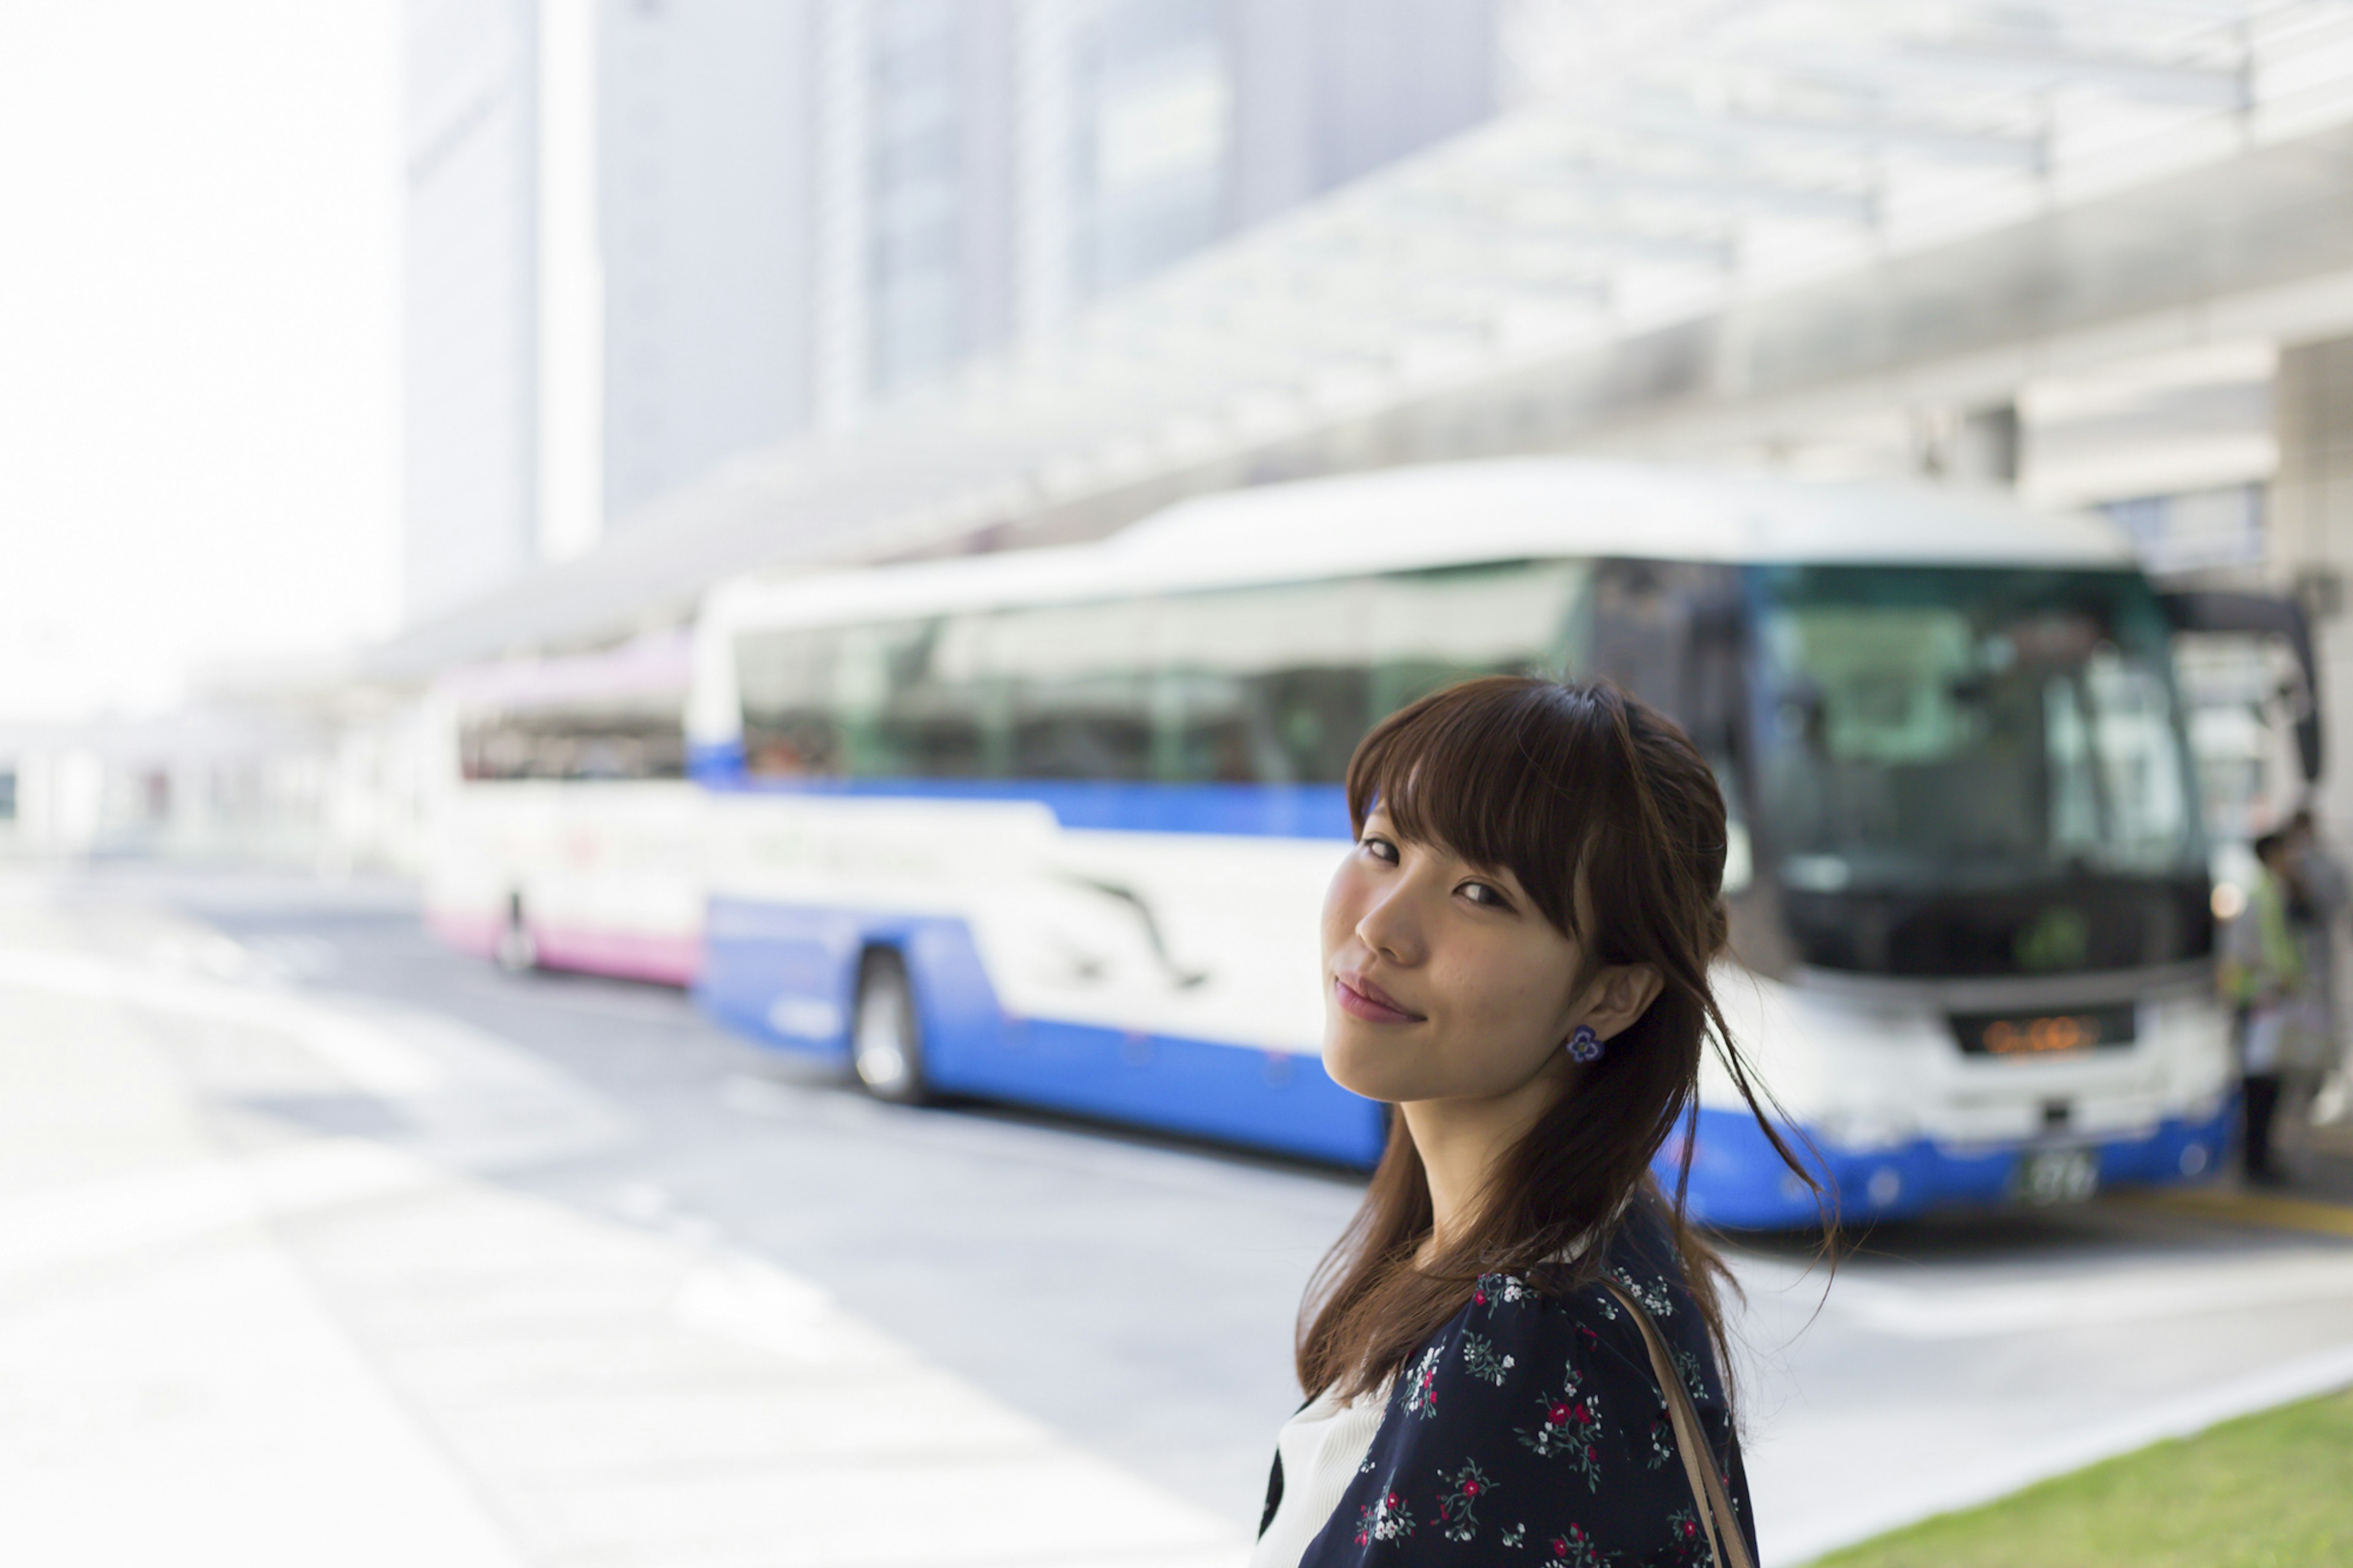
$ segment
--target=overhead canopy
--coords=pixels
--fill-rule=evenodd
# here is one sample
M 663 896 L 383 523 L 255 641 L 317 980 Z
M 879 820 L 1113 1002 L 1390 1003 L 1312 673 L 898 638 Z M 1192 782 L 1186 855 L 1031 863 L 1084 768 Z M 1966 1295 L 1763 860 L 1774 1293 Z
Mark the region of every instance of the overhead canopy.
M 1193 259 L 1042 339 L 875 409 L 855 429 L 794 439 L 618 521 L 591 555 L 534 573 L 376 651 L 374 673 L 400 679 L 498 653 L 597 643 L 682 616 L 706 584 L 734 573 L 1090 536 L 1183 496 L 1265 479 L 1587 442 L 1693 419 L 1739 420 L 1778 400 L 1873 395 L 1935 369 L 1947 386 L 1999 385 L 2062 342 L 2130 330 L 2210 332 L 2231 315 L 2253 331 L 2353 328 L 2353 4 L 2346 0 L 2082 0 L 1914 5 L 1893 0 L 1662 0 L 1640 7 L 1594 1 L 1523 9 L 1521 108 Z

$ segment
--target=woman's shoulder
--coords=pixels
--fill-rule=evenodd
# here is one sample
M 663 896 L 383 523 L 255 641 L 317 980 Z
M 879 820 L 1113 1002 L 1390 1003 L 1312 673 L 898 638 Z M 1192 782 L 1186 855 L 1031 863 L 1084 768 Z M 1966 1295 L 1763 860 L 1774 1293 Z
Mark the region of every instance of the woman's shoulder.
M 1372 1547 L 1411 1540 L 1430 1561 L 1468 1561 L 1490 1547 L 1538 1546 L 1568 1562 L 1685 1562 L 1697 1530 L 1664 1402 L 1640 1329 L 1618 1290 L 1637 1300 L 1661 1329 L 1682 1373 L 1733 1454 L 1704 1323 L 1666 1233 L 1630 1215 L 1597 1259 L 1479 1276 L 1462 1307 L 1419 1348 L 1391 1385 L 1379 1427 L 1354 1482 L 1304 1563 L 1318 1565 L 1366 1562 Z
M 1596 1260 L 1491 1272 L 1478 1277 L 1464 1305 L 1428 1341 L 1390 1386 L 1385 1429 L 1394 1438 L 1425 1423 L 1451 1425 L 1475 1403 L 1489 1418 L 1495 1413 L 1494 1396 L 1543 1406 L 1527 1441 L 1542 1453 L 1564 1418 L 1581 1423 L 1604 1405 L 1662 1415 L 1663 1406 L 1646 1340 L 1627 1305 L 1637 1302 L 1659 1331 L 1683 1385 L 1703 1415 L 1724 1418 L 1729 1403 L 1708 1330 L 1666 1226 L 1654 1215 L 1630 1210 Z
M 1598 1261 L 1571 1260 L 1480 1276 L 1467 1301 L 1440 1336 L 1482 1332 L 1538 1342 L 1613 1342 L 1632 1349 L 1648 1367 L 1647 1347 L 1626 1306 L 1627 1299 L 1640 1304 L 1672 1346 L 1706 1341 L 1706 1326 L 1666 1222 L 1642 1206 L 1629 1210 L 1611 1231 Z

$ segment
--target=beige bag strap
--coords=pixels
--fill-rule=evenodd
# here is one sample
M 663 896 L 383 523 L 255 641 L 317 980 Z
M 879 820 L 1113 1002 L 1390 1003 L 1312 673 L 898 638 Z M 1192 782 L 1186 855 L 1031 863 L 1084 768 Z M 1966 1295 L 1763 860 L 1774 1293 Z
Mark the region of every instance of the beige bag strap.
M 1661 1334 L 1647 1312 L 1620 1285 L 1604 1281 L 1612 1296 L 1629 1310 L 1641 1333 L 1674 1430 L 1677 1446 L 1715 1568 L 1755 1568 L 1747 1545 L 1719 1475 L 1695 1407 Z

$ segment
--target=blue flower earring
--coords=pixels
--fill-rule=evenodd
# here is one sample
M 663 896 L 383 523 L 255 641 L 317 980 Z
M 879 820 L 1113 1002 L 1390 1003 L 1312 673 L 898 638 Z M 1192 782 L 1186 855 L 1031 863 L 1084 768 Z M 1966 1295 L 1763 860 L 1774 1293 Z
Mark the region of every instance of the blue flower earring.
M 1588 1064 L 1600 1058 L 1605 1051 L 1604 1043 L 1588 1025 L 1581 1023 L 1576 1026 L 1566 1043 L 1566 1048 L 1574 1060 L 1582 1064 Z

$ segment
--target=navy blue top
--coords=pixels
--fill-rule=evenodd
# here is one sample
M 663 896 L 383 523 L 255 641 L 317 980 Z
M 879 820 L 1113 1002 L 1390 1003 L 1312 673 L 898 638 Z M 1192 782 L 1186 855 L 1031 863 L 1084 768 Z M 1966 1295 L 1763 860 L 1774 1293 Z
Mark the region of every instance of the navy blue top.
M 1547 1296 L 1520 1275 L 1482 1277 L 1469 1303 L 1430 1338 L 1396 1380 L 1368 1454 L 1331 1518 L 1304 1551 L 1301 1568 L 1529 1563 L 1586 1567 L 1709 1563 L 1706 1538 L 1639 1325 L 1599 1282 Z M 1745 1472 L 1716 1360 L 1663 1218 L 1645 1201 L 1630 1210 L 1604 1260 L 1608 1273 L 1648 1310 L 1683 1374 L 1754 1558 L 1755 1537 Z M 1278 1455 L 1261 1529 L 1271 1521 L 1283 1487 Z

